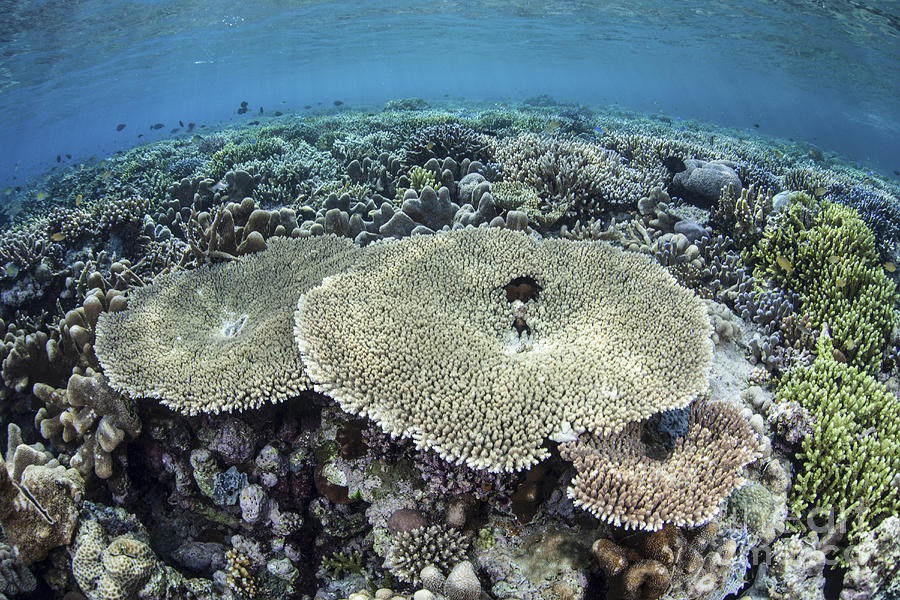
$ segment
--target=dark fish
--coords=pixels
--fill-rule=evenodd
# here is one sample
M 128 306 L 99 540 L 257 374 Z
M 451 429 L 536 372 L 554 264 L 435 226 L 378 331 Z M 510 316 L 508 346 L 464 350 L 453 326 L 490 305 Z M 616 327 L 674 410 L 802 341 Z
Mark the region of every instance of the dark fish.
M 340 100 L 336 100 L 333 102 L 334 106 L 338 107 L 344 104 L 344 102 Z
M 259 115 L 263 115 L 264 113 L 263 107 L 260 107 L 259 110 Z
M 138 134 L 137 138 L 138 137 L 139 138 L 143 137 L 143 134 Z
M 900 170 L 893 170 L 894 175 L 900 176 Z
M 164 127 L 164 124 L 160 123 L 156 123 L 150 127 L 151 129 L 156 130 L 160 129 Z
M 755 128 L 760 128 L 760 125 L 757 123 L 756 123 L 752 126 Z
M 275 111 L 274 114 L 274 116 L 278 117 L 283 115 L 284 114 L 280 111 Z
M 61 162 L 61 156 L 59 153 L 56 157 L 56 162 L 59 163 Z
M 177 127 L 170 130 L 170 134 L 172 134 L 176 133 L 181 129 Z
M 303 108 L 307 110 L 312 108 L 312 106 L 310 105 L 305 105 Z
M 242 108 L 246 108 L 248 105 L 247 101 L 242 101 L 240 104 L 240 105 Z
M 67 153 L 68 154 L 65 154 L 66 159 L 71 159 L 72 157 L 72 155 Z
M 248 109 L 245 107 L 241 107 L 237 109 L 237 114 L 244 114 L 248 112 Z
M 193 130 L 195 126 L 195 123 L 191 122 L 189 122 L 187 127 L 187 131 L 189 131 L 189 132 Z
M 248 124 L 253 125 L 257 125 L 261 122 L 255 120 L 253 121 L 248 122 Z
M 125 123 L 121 123 L 116 126 L 116 131 L 122 131 L 126 126 L 126 124 Z
M 184 127 L 184 124 L 182 120 L 179 120 L 179 125 L 180 127 Z

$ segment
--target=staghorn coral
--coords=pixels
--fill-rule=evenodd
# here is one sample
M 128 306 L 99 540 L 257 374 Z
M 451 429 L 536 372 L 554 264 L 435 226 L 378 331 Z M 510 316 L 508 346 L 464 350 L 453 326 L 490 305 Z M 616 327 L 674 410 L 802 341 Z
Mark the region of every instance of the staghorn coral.
M 821 202 L 802 194 L 792 196 L 793 204 L 767 228 L 758 244 L 749 251 L 757 265 L 754 276 L 761 280 L 769 275 L 783 286 L 802 295 L 799 310 L 808 313 L 814 327 L 828 326 L 834 339 L 834 345 L 852 365 L 873 373 L 880 371 L 883 354 L 892 328 L 897 319 L 894 307 L 895 284 L 887 276 L 878 260 L 873 234 L 854 210 L 838 204 Z
M 847 520 L 851 543 L 884 518 L 900 511 L 900 489 L 891 482 L 900 470 L 900 400 L 872 377 L 856 367 L 837 360 L 830 340 L 824 332 L 817 342 L 817 356 L 811 367 L 794 369 L 777 390 L 775 410 L 783 404 L 795 402 L 808 411 L 811 420 L 812 433 L 801 440 L 801 468 L 794 482 L 791 507 L 800 515 L 815 509 L 831 510 L 837 521 Z
M 489 228 L 464 230 L 373 245 L 353 271 L 332 277 L 299 299 L 295 332 L 304 362 L 319 391 L 335 398 L 347 412 L 371 418 L 389 433 L 413 438 L 420 447 L 432 448 L 444 459 L 491 471 L 518 471 L 546 457 L 545 438 L 568 439 L 587 429 L 610 433 L 661 410 L 683 406 L 706 388 L 706 367 L 711 357 L 710 325 L 703 305 L 645 257 L 623 253 L 607 245 L 553 240 L 539 242 L 519 232 Z
M 307 389 L 309 382 L 292 341 L 290 312 L 297 296 L 321 281 L 323 277 L 342 270 L 354 260 L 356 250 L 349 241 L 330 236 L 289 240 L 282 238 L 270 239 L 267 250 L 231 263 L 161 276 L 148 286 L 132 291 L 127 311 L 103 314 L 98 322 L 96 350 L 112 388 L 135 397 L 156 397 L 169 407 L 188 414 L 225 411 L 258 406 L 265 402 L 280 402 Z
M 445 573 L 464 558 L 469 545 L 468 539 L 457 530 L 441 525 L 433 525 L 400 532 L 395 535 L 385 562 L 391 573 L 402 581 L 418 584 L 420 581 L 419 574 L 425 566 L 433 565 Z
M 723 187 L 719 201 L 713 213 L 713 220 L 716 225 L 728 233 L 733 239 L 739 248 L 743 248 L 755 245 L 761 238 L 766 225 L 768 216 L 773 212 L 773 202 L 771 190 L 757 190 L 753 184 L 736 194 L 731 187 Z
M 577 474 L 567 492 L 576 505 L 590 512 L 599 519 L 627 529 L 657 530 L 667 524 L 694 526 L 708 522 L 719 512 L 721 502 L 742 482 L 741 469 L 757 457 L 758 447 L 755 436 L 738 411 L 727 404 L 695 402 L 690 409 L 689 429 L 684 438 L 678 440 L 670 456 L 662 460 L 649 457 L 641 440 L 642 424 L 629 424 L 623 431 L 606 437 L 590 436 L 561 445 L 560 452 L 564 459 L 573 461 Z
M 575 140 L 544 137 L 533 134 L 523 134 L 517 137 L 504 140 L 497 145 L 496 155 L 507 181 L 520 181 L 533 187 L 552 206 L 568 206 L 580 219 L 587 220 L 600 209 L 612 204 L 625 204 L 635 202 L 652 188 L 661 184 L 661 180 L 653 174 L 622 165 L 617 155 L 593 144 Z
M 45 558 L 50 550 L 69 543 L 76 526 L 78 510 L 84 490 L 84 481 L 75 469 L 63 467 L 41 444 L 25 445 L 22 441 L 21 432 L 15 424 L 9 424 L 6 463 L 0 466 L 0 521 L 7 539 L 15 549 L 19 558 L 26 566 Z

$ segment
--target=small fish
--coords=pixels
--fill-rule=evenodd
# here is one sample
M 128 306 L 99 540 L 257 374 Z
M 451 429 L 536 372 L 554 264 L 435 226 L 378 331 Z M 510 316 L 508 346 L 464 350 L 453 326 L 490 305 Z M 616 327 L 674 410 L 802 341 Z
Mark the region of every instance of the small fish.
M 172 134 L 176 133 L 181 129 L 177 127 L 170 130 L 170 134 Z
M 604 129 L 600 126 L 594 126 L 594 128 L 593 128 L 596 133 L 601 134 L 601 135 L 605 133 Z
M 900 176 L 900 170 L 893 170 L 893 174 L 896 176 Z
M 784 270 L 786 273 L 790 274 L 793 270 L 793 266 L 790 260 L 783 256 L 779 255 L 776 258 L 776 262 L 780 268 Z
M 257 114 L 262 115 L 264 114 L 264 112 L 263 107 L 260 107 L 259 109 L 259 113 Z
M 61 162 L 61 156 L 62 155 L 58 154 L 56 156 L 56 162 L 59 163 Z
M 103 167 L 104 166 L 105 166 L 107 161 L 104 159 L 103 159 L 99 162 L 99 166 Z
M 83 195 L 82 194 L 78 194 L 75 199 L 75 206 L 78 207 L 81 205 L 83 199 Z
M 162 123 L 154 123 L 149 129 L 156 130 L 160 129 L 164 127 L 164 124 Z
M 847 285 L 846 279 L 838 277 L 835 281 L 836 286 L 839 288 L 843 288 Z
M 814 191 L 814 193 L 816 197 L 820 197 L 826 194 L 827 193 L 827 189 L 823 187 L 819 186 Z
M 106 179 L 111 176 L 111 171 L 105 171 L 100 177 L 105 180 Z
M 128 125 L 124 123 L 117 124 L 116 131 L 121 131 Z
M 779 159 L 783 158 L 783 153 L 780 151 L 776 149 L 774 149 L 773 152 L 774 155 Z
M 871 171 L 867 171 L 869 172 L 867 173 L 869 177 L 873 177 L 874 176 L 874 172 L 870 170 Z
M 245 107 L 241 107 L 237 109 L 237 114 L 244 114 L 248 112 L 248 109 Z
M 43 192 L 38 192 L 36 195 L 36 199 L 39 201 L 43 200 L 47 197 L 47 193 L 42 191 Z
M 284 114 L 280 111 L 276 111 L 272 114 L 277 117 L 281 116 Z
M 11 278 L 15 278 L 18 274 L 20 270 L 18 266 L 11 262 L 7 262 L 3 268 L 3 272 L 5 276 Z
M 182 120 L 179 120 L 179 125 L 180 127 L 184 127 L 184 124 Z
M 197 143 L 201 141 L 203 138 L 199 135 L 194 135 L 191 140 L 193 143 Z
M 240 107 L 242 108 L 246 108 L 248 106 L 248 102 L 246 101 L 241 101 L 240 103 Z
M 548 133 L 554 132 L 560 128 L 560 121 L 552 120 L 546 124 L 543 130 Z
M 758 123 L 754 123 L 753 127 L 758 129 L 759 127 L 760 129 L 760 125 Z
M 312 106 L 310 105 L 305 105 L 303 108 L 306 110 L 308 110 L 312 108 Z
M 888 261 L 883 264 L 884 269 L 890 273 L 892 273 L 896 272 L 897 268 L 895 264 L 890 261 Z
M 259 125 L 260 122 L 256 120 L 248 122 L 249 125 Z
M 336 100 L 333 102 L 334 106 L 338 107 L 344 104 L 344 102 L 340 100 Z
M 828 257 L 828 262 L 831 264 L 835 264 L 840 260 L 838 256 L 833 254 Z
M 429 141 L 426 145 L 426 148 L 429 152 L 430 151 L 432 150 L 434 146 L 434 142 L 433 141 Z
M 281 102 L 282 104 L 286 104 L 286 100 L 282 100 Z
M 192 131 L 195 127 L 195 123 L 191 122 L 189 122 L 187 127 L 187 131 Z
M 849 339 L 845 342 L 844 346 L 848 351 L 852 351 L 856 349 L 856 344 L 854 340 L 853 339 Z
M 56 232 L 50 235 L 50 239 L 55 242 L 60 242 L 64 240 L 65 239 L 65 235 L 61 232 Z
M 68 153 L 65 154 L 66 159 L 71 159 L 72 157 L 72 155 Z
M 138 134 L 137 138 L 138 136 L 138 138 L 142 138 L 144 134 L 140 133 L 142 134 Z

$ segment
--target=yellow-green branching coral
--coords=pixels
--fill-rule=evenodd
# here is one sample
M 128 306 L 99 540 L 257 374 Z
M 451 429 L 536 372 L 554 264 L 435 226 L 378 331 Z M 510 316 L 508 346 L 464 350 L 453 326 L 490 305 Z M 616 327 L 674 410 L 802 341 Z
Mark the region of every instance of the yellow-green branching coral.
M 798 514 L 809 514 L 812 510 L 833 511 L 837 522 L 847 521 L 851 543 L 886 517 L 900 511 L 900 489 L 892 482 L 900 471 L 900 400 L 872 377 L 856 367 L 837 361 L 831 339 L 824 333 L 817 342 L 817 356 L 811 367 L 794 369 L 776 393 L 776 402 L 797 401 L 808 410 L 815 421 L 812 433 L 804 438 L 799 456 L 802 465 L 794 483 L 791 507 Z
M 759 279 L 770 277 L 779 284 L 802 295 L 800 310 L 808 314 L 815 326 L 828 325 L 836 347 L 851 364 L 871 373 L 877 372 L 881 366 L 882 354 L 897 316 L 893 306 L 895 285 L 886 275 L 878 258 L 873 234 L 855 210 L 842 205 L 817 200 L 801 192 L 793 197 L 793 204 L 765 232 L 758 244 L 749 252 L 756 265 L 754 275 Z

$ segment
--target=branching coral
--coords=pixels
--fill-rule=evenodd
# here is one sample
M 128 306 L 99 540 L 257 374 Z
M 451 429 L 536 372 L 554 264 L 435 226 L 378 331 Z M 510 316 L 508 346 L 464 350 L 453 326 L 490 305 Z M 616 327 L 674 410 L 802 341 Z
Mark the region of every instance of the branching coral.
M 814 327 L 828 325 L 834 340 L 834 345 L 852 365 L 872 373 L 880 370 L 882 358 L 891 330 L 897 319 L 894 309 L 894 283 L 888 278 L 879 262 L 872 233 L 853 209 L 827 202 L 819 202 L 808 196 L 797 194 L 792 204 L 764 233 L 760 243 L 750 251 L 758 266 L 754 274 L 759 280 L 769 276 L 785 287 L 801 294 L 800 310 L 810 315 Z
M 803 438 L 799 456 L 803 465 L 794 482 L 792 508 L 800 515 L 813 510 L 833 511 L 836 521 L 847 521 L 852 542 L 882 519 L 900 510 L 900 490 L 892 481 L 900 469 L 900 400 L 864 371 L 836 360 L 831 340 L 823 334 L 817 342 L 817 356 L 811 367 L 794 369 L 776 393 L 777 403 L 798 402 L 813 417 L 812 434 Z
M 524 182 L 537 190 L 551 205 L 568 206 L 585 220 L 594 215 L 596 211 L 608 205 L 633 202 L 662 182 L 655 175 L 625 166 L 619 160 L 617 155 L 595 145 L 580 141 L 545 137 L 532 134 L 525 134 L 499 142 L 497 148 L 497 158 L 507 180 Z

